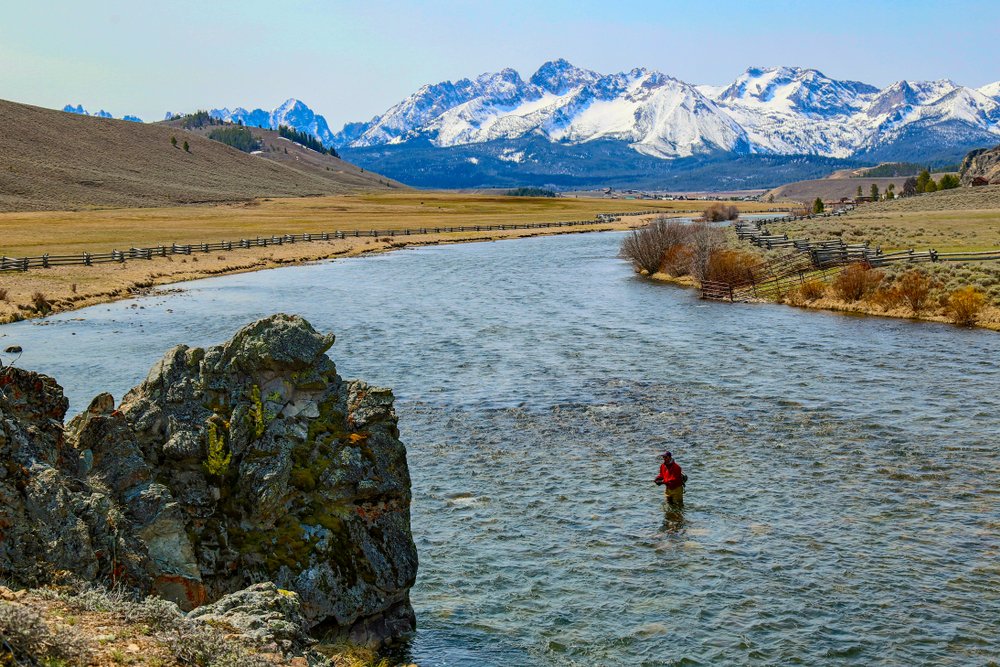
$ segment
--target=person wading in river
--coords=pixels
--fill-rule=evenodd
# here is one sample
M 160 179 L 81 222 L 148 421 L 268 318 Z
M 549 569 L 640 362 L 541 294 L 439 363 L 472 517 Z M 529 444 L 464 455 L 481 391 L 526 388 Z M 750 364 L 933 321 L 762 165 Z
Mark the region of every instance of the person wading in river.
M 661 455 L 662 461 L 660 468 L 659 474 L 654 481 L 657 485 L 663 485 L 666 499 L 669 504 L 679 506 L 683 505 L 683 493 L 686 475 L 683 475 L 681 467 L 673 460 L 671 452 L 667 451 Z

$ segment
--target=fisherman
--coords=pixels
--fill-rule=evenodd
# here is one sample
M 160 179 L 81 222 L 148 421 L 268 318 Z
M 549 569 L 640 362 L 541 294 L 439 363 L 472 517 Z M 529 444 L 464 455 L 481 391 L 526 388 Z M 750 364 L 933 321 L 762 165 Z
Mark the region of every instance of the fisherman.
M 660 468 L 659 474 L 654 481 L 657 485 L 664 485 L 665 497 L 669 505 L 683 506 L 683 493 L 686 476 L 682 473 L 682 469 L 673 459 L 671 451 L 666 451 L 661 455 L 662 461 Z

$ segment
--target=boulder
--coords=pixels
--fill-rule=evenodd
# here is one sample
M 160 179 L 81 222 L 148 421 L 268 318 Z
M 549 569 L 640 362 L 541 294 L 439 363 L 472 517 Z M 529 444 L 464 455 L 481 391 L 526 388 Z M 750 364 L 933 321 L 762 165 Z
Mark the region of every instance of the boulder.
M 35 580 L 62 568 L 101 582 L 126 581 L 142 592 L 153 592 L 189 610 L 265 581 L 295 594 L 303 622 L 312 632 L 377 645 L 411 631 L 416 625 L 408 595 L 417 571 L 417 555 L 410 531 L 410 480 L 390 390 L 340 378 L 326 352 L 335 341 L 296 316 L 276 315 L 248 325 L 226 343 L 206 349 L 177 346 L 166 353 L 140 385 L 127 393 L 117 410 L 110 395 L 100 395 L 62 430 L 66 402 L 54 380 L 21 371 L 12 373 L 18 386 L 37 383 L 30 393 L 18 388 L 19 400 L 0 399 L 0 450 L 10 462 L 0 478 L 0 575 L 36 564 Z M 40 529 L 27 530 L 29 515 Z
M 188 618 L 212 624 L 216 627 L 227 626 L 232 629 L 243 639 L 263 649 L 288 655 L 300 655 L 318 642 L 309 635 L 309 626 L 301 610 L 300 598 L 295 592 L 277 588 L 273 583 L 263 582 L 230 594 L 215 602 L 199 607 L 188 614 Z
M 977 149 L 967 154 L 960 166 L 961 184 L 965 186 L 1000 185 L 1000 146 L 990 149 Z

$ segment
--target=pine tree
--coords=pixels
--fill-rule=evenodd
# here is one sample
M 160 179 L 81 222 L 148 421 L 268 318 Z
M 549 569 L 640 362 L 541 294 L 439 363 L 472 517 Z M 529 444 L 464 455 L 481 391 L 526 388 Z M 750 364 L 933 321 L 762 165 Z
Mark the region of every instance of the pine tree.
M 886 190 L 885 197 L 887 200 L 891 200 L 895 198 L 895 183 L 889 183 Z
M 818 196 L 813 203 L 812 210 L 813 214 L 820 214 L 824 212 L 824 205 L 822 199 Z
M 190 152 L 190 150 L 189 143 L 185 140 L 183 144 L 183 150 L 186 152 Z
M 170 140 L 172 146 L 176 148 L 178 143 L 176 137 L 174 136 L 172 136 Z
M 856 195 L 856 199 L 860 199 L 863 195 L 862 185 L 861 187 L 860 183 L 857 187 Z
M 872 183 L 870 190 L 871 197 L 873 201 L 879 201 L 880 197 L 879 189 L 876 183 Z
M 928 169 L 924 169 L 918 174 L 916 181 L 916 193 L 922 193 L 927 192 L 928 183 L 933 182 Z
M 924 193 L 932 193 L 937 191 L 938 187 L 936 183 L 933 179 L 929 179 L 926 183 Z

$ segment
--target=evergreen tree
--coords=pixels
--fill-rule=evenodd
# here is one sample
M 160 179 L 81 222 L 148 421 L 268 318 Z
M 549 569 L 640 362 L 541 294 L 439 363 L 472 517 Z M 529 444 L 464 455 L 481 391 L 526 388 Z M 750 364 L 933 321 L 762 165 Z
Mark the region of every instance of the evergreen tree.
M 876 183 L 871 183 L 870 194 L 873 201 L 879 201 L 880 197 L 879 189 Z
M 936 182 L 932 179 L 930 179 L 926 182 L 924 193 L 932 193 L 937 191 L 938 189 Z
M 183 148 L 185 152 L 190 152 L 190 150 L 189 143 L 185 140 L 183 143 Z
M 862 185 L 861 187 L 860 183 L 857 187 L 856 195 L 856 199 L 860 199 L 863 195 Z
M 895 183 L 889 183 L 885 193 L 885 197 L 887 200 L 891 200 L 895 198 Z
M 937 185 L 938 189 L 941 190 L 951 189 L 959 187 L 960 183 L 959 177 L 954 174 L 944 174 L 939 181 Z
M 172 136 L 170 140 L 172 146 L 176 148 L 178 143 L 176 137 L 174 136 Z
M 824 205 L 822 199 L 818 196 L 813 203 L 812 210 L 813 214 L 820 214 L 824 212 Z
M 928 169 L 924 169 L 918 174 L 916 181 L 916 192 L 921 193 L 928 192 L 927 187 L 929 182 L 933 182 Z

